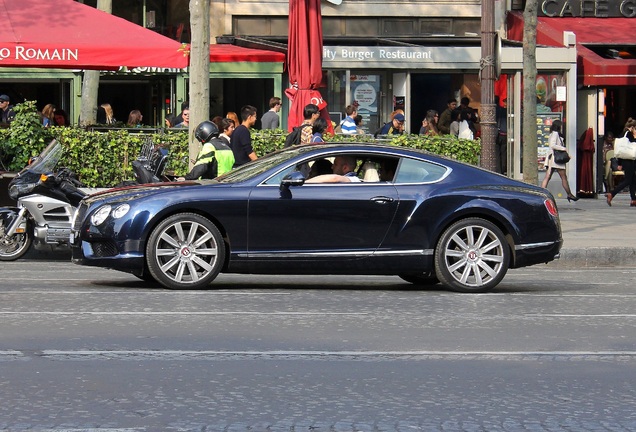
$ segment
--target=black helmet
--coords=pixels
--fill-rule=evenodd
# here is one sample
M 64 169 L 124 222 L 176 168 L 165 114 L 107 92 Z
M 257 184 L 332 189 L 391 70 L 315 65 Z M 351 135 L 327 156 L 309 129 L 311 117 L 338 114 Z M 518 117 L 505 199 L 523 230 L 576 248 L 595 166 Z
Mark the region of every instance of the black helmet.
M 198 125 L 195 131 L 194 135 L 196 139 L 202 143 L 209 141 L 212 137 L 218 137 L 219 133 L 218 127 L 214 123 L 210 121 L 204 121 Z

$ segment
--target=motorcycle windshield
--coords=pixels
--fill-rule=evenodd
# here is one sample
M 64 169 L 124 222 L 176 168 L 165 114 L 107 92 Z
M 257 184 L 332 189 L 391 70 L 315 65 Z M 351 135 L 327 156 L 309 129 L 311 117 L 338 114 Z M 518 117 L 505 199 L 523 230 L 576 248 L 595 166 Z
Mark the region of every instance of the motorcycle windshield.
M 54 172 L 57 164 L 63 155 L 64 149 L 60 142 L 54 139 L 48 145 L 35 160 L 35 161 L 24 169 L 39 175 L 40 174 Z

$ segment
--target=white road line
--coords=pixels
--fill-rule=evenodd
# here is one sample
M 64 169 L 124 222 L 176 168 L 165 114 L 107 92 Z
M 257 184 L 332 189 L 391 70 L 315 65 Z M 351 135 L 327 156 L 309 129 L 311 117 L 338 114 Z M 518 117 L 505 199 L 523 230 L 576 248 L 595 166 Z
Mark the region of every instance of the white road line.
M 149 311 L 120 311 L 116 312 L 108 311 L 0 311 L 0 315 L 204 315 L 256 315 L 261 316 L 265 315 L 270 316 L 326 316 L 330 315 L 343 316 L 363 316 L 370 315 L 369 313 L 331 312 L 270 312 L 248 311 L 202 311 L 198 312 L 194 311 L 159 311 L 155 312 Z
M 44 294 L 48 295 L 55 294 L 69 295 L 82 294 L 113 294 L 120 295 L 124 294 L 133 295 L 146 295 L 150 293 L 157 293 L 163 296 L 172 294 L 181 296 L 194 295 L 238 295 L 261 296 L 273 296 L 290 295 L 293 293 L 287 292 L 257 292 L 235 291 L 223 291 L 219 290 L 211 291 L 170 291 L 159 289 L 146 288 L 139 290 L 103 291 L 81 290 L 83 291 L 69 291 L 43 290 L 39 291 L 29 290 L 22 290 L 0 291 L 0 295 L 5 294 Z
M 315 351 L 293 350 L 247 351 L 192 350 L 41 350 L 41 354 L 47 356 L 77 355 L 81 356 L 108 355 L 189 355 L 234 355 L 257 356 L 265 355 L 274 356 L 288 356 L 292 355 L 301 356 L 381 356 L 385 355 L 398 356 L 467 356 L 475 355 L 480 356 L 618 356 L 636 356 L 636 351 L 475 351 L 431 350 L 396 351 Z

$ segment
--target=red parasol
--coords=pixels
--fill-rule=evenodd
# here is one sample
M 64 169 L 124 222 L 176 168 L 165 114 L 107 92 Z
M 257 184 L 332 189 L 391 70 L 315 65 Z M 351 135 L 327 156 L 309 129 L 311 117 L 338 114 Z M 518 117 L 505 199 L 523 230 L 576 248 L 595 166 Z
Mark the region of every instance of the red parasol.
M 328 132 L 333 133 L 330 117 L 326 108 L 327 104 L 317 89 L 322 79 L 322 24 L 320 0 L 289 0 L 289 7 L 288 58 L 287 58 L 289 78 L 291 87 L 284 92 L 292 102 L 288 119 L 288 127 L 289 131 L 303 122 L 303 109 L 307 104 L 314 103 L 320 108 L 321 116 L 327 120 Z

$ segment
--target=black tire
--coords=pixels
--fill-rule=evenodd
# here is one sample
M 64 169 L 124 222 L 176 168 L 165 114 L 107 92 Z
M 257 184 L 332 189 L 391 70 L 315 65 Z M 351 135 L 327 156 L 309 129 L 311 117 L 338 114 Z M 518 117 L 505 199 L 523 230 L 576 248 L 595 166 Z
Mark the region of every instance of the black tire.
M 153 278 L 166 288 L 175 289 L 198 289 L 206 287 L 215 279 L 223 266 L 225 259 L 225 245 L 221 234 L 218 229 L 211 221 L 200 215 L 192 213 L 180 213 L 169 217 L 161 222 L 152 232 L 149 238 L 146 249 L 146 259 L 148 268 Z
M 8 238 L 0 238 L 0 261 L 13 261 L 19 259 L 25 254 L 26 254 L 30 247 L 33 239 L 33 233 L 30 227 L 27 227 L 27 229 L 24 233 L 16 234 Z
M 504 235 L 498 227 L 489 221 L 479 218 L 468 218 L 459 221 L 450 226 L 442 235 L 439 240 L 435 251 L 435 264 L 436 274 L 442 284 L 454 291 L 475 293 L 489 291 L 499 284 L 506 274 L 509 267 L 510 251 Z
M 411 274 L 403 274 L 398 276 L 405 281 L 416 285 L 425 286 L 432 286 L 440 283 L 439 279 L 434 275 L 430 272 L 427 272 L 415 275 Z

